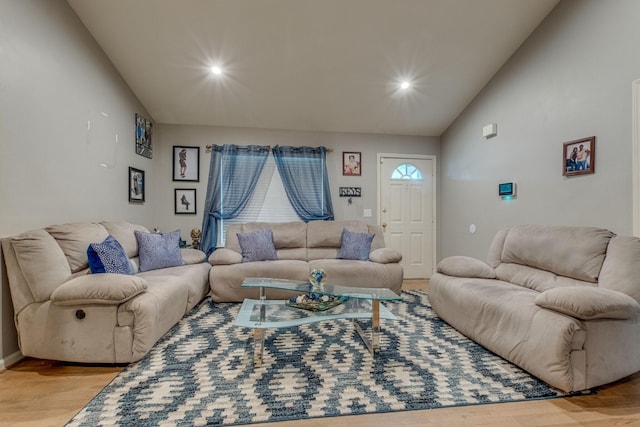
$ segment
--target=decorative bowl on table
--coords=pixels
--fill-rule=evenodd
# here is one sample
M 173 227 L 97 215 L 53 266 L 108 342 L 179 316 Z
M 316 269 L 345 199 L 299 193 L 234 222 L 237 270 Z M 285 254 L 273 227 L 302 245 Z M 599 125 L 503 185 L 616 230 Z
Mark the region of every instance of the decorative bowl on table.
M 293 297 L 288 300 L 286 304 L 288 306 L 311 311 L 326 311 L 345 302 L 349 298 L 343 296 L 339 297 L 320 294 L 313 292 L 308 295 L 304 294 Z

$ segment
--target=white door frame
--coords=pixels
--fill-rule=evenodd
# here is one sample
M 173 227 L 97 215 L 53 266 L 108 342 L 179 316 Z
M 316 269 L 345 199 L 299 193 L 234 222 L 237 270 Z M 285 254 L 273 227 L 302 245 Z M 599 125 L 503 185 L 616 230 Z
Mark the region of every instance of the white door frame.
M 433 273 L 435 270 L 437 256 L 436 252 L 437 248 L 437 167 L 437 156 L 433 155 L 404 154 L 394 153 L 377 153 L 377 224 L 381 227 L 381 184 L 382 186 L 381 169 L 382 165 L 381 160 L 384 157 L 388 157 L 404 159 L 424 159 L 433 161 L 432 191 L 433 197 L 432 210 L 432 216 L 433 220 L 432 227 L 432 259 Z
M 640 79 L 632 82 L 633 102 L 632 110 L 633 114 L 632 145 L 632 173 L 633 181 L 632 185 L 633 199 L 633 235 L 640 238 L 640 116 Z

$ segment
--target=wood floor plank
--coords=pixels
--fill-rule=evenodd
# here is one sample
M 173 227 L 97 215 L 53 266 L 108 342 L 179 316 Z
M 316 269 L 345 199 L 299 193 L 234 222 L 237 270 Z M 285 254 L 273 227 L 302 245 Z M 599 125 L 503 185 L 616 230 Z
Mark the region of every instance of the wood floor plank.
M 600 389 L 597 395 L 501 404 L 481 405 L 441 409 L 347 416 L 331 418 L 330 424 L 335 427 L 362 427 L 374 425 L 391 425 L 395 427 L 418 426 L 548 426 L 640 426 L 640 373 Z M 0 374 L 0 426 L 23 427 L 62 426 L 70 419 L 123 369 L 118 366 L 88 366 L 27 358 Z M 261 424 L 266 427 L 319 427 L 328 425 L 328 418 Z M 428 291 L 428 280 L 404 280 L 403 289 Z

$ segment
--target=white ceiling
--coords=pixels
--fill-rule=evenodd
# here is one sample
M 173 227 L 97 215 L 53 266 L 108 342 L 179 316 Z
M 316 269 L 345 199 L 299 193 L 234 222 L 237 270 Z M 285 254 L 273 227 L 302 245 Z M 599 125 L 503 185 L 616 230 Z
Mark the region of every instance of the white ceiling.
M 256 128 L 440 136 L 459 114 L 555 6 L 559 0 L 67 0 L 70 5 L 94 37 L 155 121 L 159 123 L 231 126 Z M 223 76 L 216 77 L 209 72 L 211 64 L 219 64 L 226 70 Z M 409 91 L 400 91 L 397 86 L 405 78 L 414 84 Z

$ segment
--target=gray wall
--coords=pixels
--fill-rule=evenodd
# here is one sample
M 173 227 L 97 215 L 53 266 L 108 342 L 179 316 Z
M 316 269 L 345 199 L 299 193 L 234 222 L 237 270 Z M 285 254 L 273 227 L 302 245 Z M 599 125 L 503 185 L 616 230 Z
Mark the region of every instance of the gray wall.
M 143 205 L 128 204 L 128 166 L 144 169 L 152 182 L 154 175 L 154 162 L 134 153 L 134 112 L 146 113 L 66 2 L 62 0 L 1 0 L 0 5 L 0 198 L 0 238 L 31 229 L 64 222 L 122 218 L 145 225 L 152 224 L 152 200 Z M 18 349 L 13 321 L 13 312 L 4 268 L 0 270 L 1 286 L 1 313 L 0 368 L 3 360 L 10 362 Z M 93 125 L 90 133 L 87 124 L 90 119 Z
M 523 223 L 600 226 L 621 234 L 632 234 L 632 81 L 640 77 L 640 56 L 638 52 L 640 4 L 637 0 L 571 0 L 561 2 L 527 41 L 442 137 L 440 196 L 440 258 L 451 255 L 467 255 L 485 259 L 490 241 L 497 230 L 506 226 Z M 562 177 L 562 143 L 568 141 L 596 135 L 595 174 L 572 177 Z M 518 199 L 506 202 L 497 197 L 497 183 L 514 179 L 518 185 Z M 489 123 L 498 123 L 498 136 L 487 141 L 482 136 L 482 127 Z M 472 223 L 477 225 L 477 234 L 471 234 L 468 227 Z
M 157 126 L 156 139 L 156 157 L 154 156 L 159 173 L 154 184 L 154 200 L 159 201 L 154 217 L 161 230 L 181 228 L 182 238 L 190 242 L 189 231 L 195 227 L 201 228 L 207 177 L 209 173 L 210 154 L 205 152 L 205 146 L 215 144 L 259 145 L 324 146 L 334 151 L 327 154 L 327 165 L 334 209 L 336 219 L 357 219 L 372 223 L 377 223 L 377 164 L 377 153 L 422 154 L 439 155 L 439 137 L 425 137 L 344 133 L 309 132 L 220 127 L 166 125 Z M 200 183 L 172 182 L 172 165 L 173 145 L 200 146 Z M 195 188 L 197 192 L 197 215 L 174 215 L 174 188 Z M 362 153 L 362 176 L 342 176 L 342 151 L 354 151 Z M 342 186 L 362 188 L 362 197 L 353 199 L 352 205 L 347 205 L 347 198 L 338 197 L 338 189 Z M 373 217 L 364 219 L 363 212 L 365 208 L 372 209 Z

